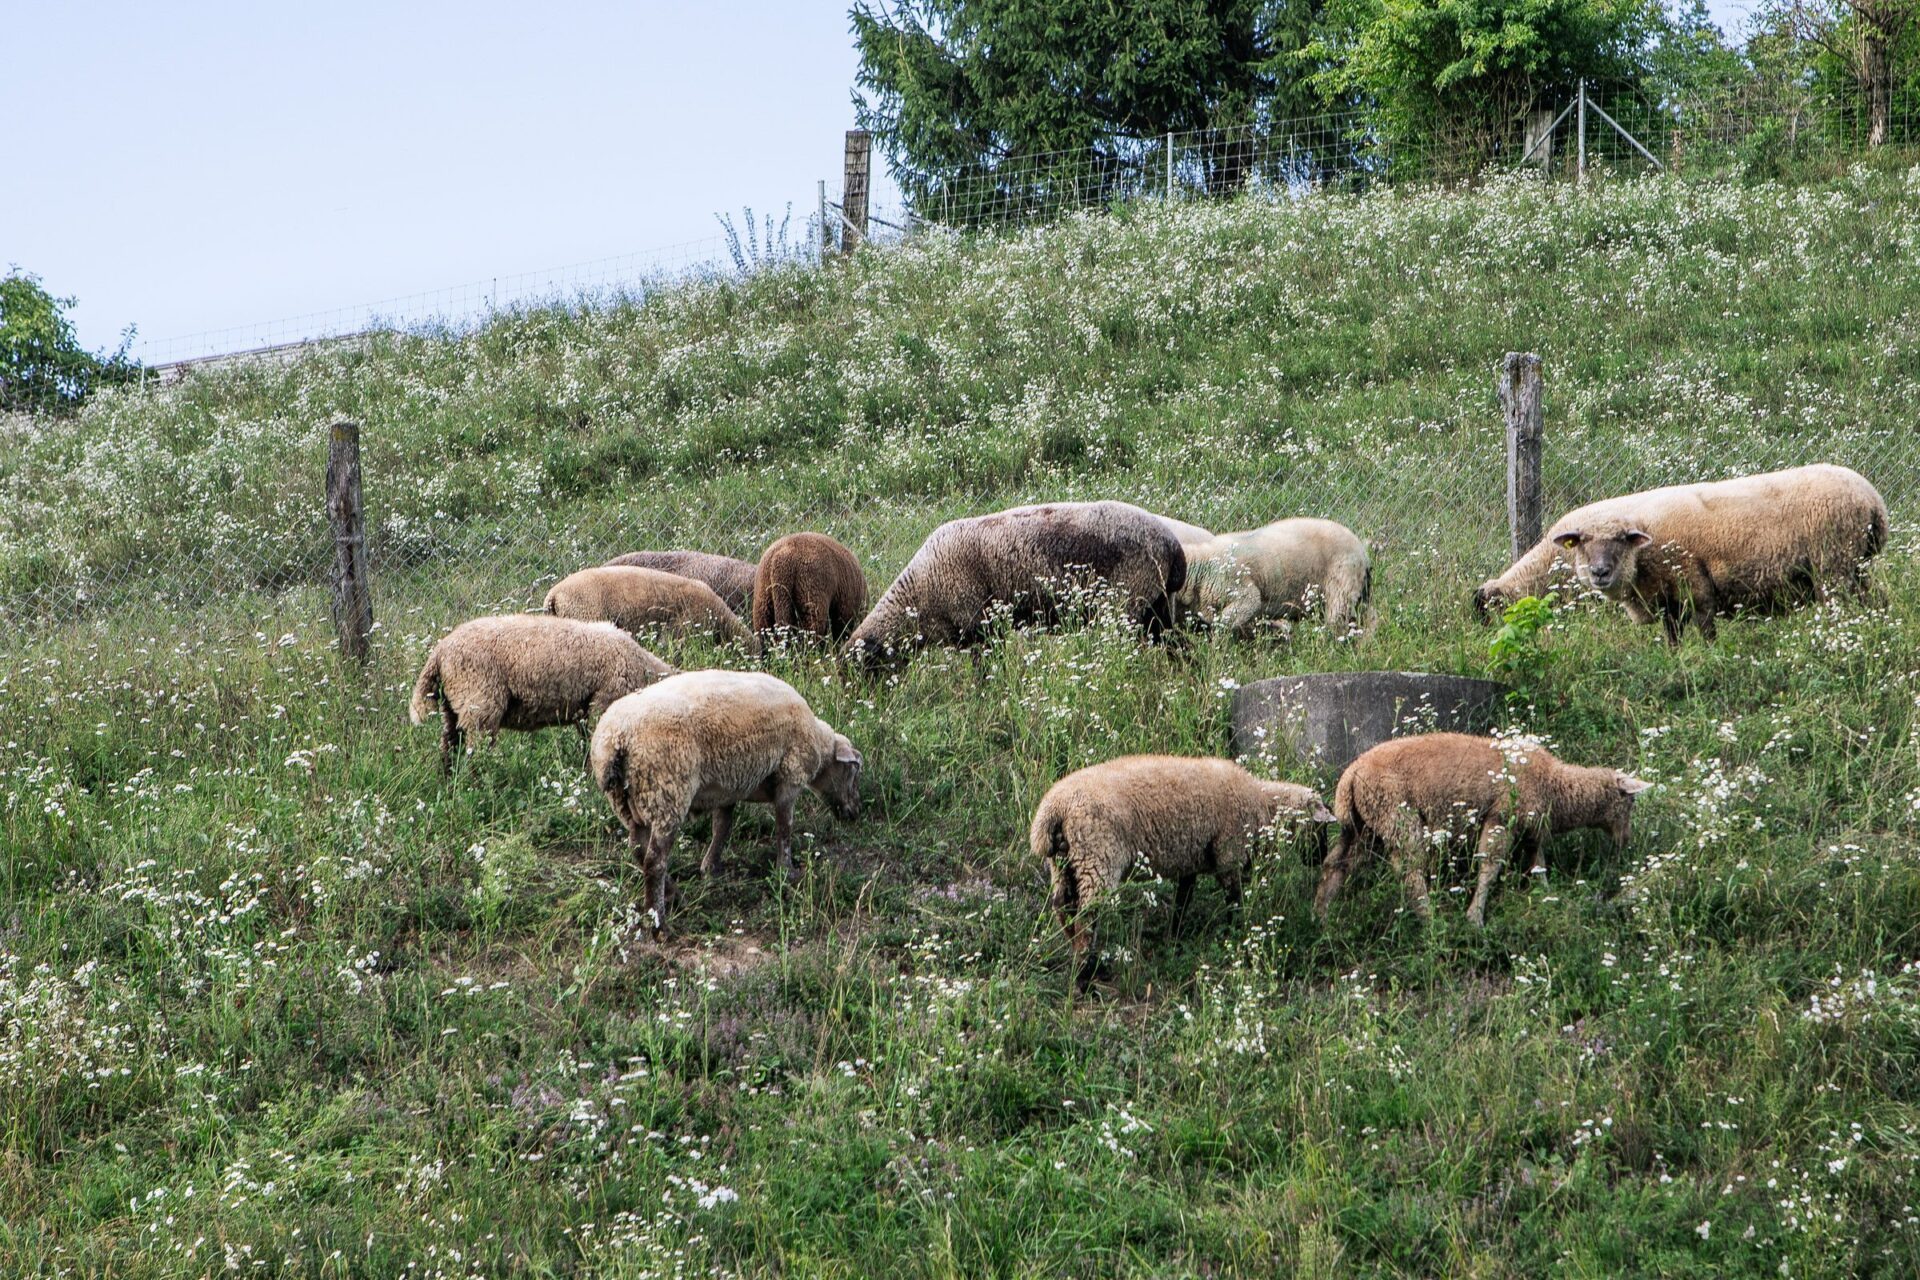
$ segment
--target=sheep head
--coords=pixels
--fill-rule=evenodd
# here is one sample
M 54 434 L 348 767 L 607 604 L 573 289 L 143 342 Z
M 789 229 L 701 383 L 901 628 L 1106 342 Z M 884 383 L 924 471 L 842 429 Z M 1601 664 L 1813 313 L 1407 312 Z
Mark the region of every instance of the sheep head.
M 1576 575 L 1580 581 L 1615 599 L 1626 597 L 1637 577 L 1639 553 L 1653 538 L 1637 526 L 1618 521 L 1602 521 L 1584 529 L 1566 531 L 1555 536 L 1555 543 L 1571 553 Z
M 810 789 L 825 800 L 838 818 L 851 821 L 858 818 L 861 810 L 859 783 L 864 759 L 843 734 L 834 733 L 833 749 L 830 756 L 809 783 Z

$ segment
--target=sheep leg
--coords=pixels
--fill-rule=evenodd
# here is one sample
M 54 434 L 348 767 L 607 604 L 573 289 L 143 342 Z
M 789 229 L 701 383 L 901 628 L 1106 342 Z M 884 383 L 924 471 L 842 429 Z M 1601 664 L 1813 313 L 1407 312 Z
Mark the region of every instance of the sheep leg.
M 677 830 L 665 822 L 650 830 L 646 843 L 643 860 L 643 871 L 647 908 L 651 916 L 653 936 L 656 942 L 664 940 L 670 887 L 668 871 L 668 856 Z
M 1197 876 L 1192 874 L 1179 876 L 1176 885 L 1174 912 L 1176 933 L 1182 930 L 1195 888 Z
M 1237 910 L 1241 902 L 1243 891 L 1243 881 L 1241 872 L 1235 871 L 1216 872 L 1216 880 L 1224 892 L 1230 906 Z
M 1423 824 L 1404 809 L 1394 828 L 1392 840 L 1392 859 L 1399 869 L 1406 887 L 1411 908 L 1424 921 L 1430 921 L 1433 913 L 1429 895 L 1428 883 L 1424 868 L 1428 842 Z
M 783 784 L 776 790 L 774 801 L 776 832 L 776 868 L 784 880 L 791 882 L 798 879 L 792 856 L 792 815 L 799 788 Z
M 1317 915 L 1324 919 L 1331 901 L 1338 895 L 1361 850 L 1362 839 L 1357 827 L 1344 825 L 1332 851 L 1323 860 L 1321 878 L 1315 894 L 1314 909 Z
M 461 747 L 462 734 L 455 714 L 449 705 L 443 708 L 443 729 L 441 739 L 441 770 L 443 777 L 451 777 L 454 760 Z
M 701 873 L 704 877 L 716 878 L 723 874 L 722 853 L 729 839 L 734 817 L 734 806 L 729 806 L 714 811 L 712 818 L 712 834 L 701 864 Z
M 1475 927 L 1484 927 L 1486 909 L 1492 889 L 1507 861 L 1511 845 L 1510 828 L 1500 823 L 1490 823 L 1482 831 L 1476 852 L 1480 867 L 1476 891 L 1468 909 L 1467 918 Z
M 1262 598 L 1257 588 L 1250 585 L 1242 588 L 1215 620 L 1215 626 L 1237 636 L 1244 636 L 1250 633 L 1261 612 Z

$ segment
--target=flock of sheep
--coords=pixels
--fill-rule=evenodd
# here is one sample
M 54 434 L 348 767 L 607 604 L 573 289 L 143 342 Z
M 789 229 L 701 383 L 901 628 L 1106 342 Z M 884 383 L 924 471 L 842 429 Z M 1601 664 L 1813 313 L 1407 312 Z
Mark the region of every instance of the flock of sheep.
M 643 867 L 647 912 L 660 939 L 675 892 L 667 856 L 690 813 L 714 815 L 701 873 L 717 876 L 739 802 L 773 804 L 779 871 L 792 875 L 791 811 L 801 791 L 813 790 L 843 819 L 858 816 L 862 755 L 788 684 L 764 672 L 678 671 L 641 647 L 633 633 L 705 634 L 758 651 L 763 636 L 800 633 L 835 641 L 863 669 L 896 661 L 920 645 L 969 645 L 1002 621 L 1050 623 L 1088 586 L 1107 593 L 1149 637 L 1186 622 L 1238 632 L 1322 609 L 1330 627 L 1351 628 L 1371 596 L 1368 546 L 1341 524 L 1303 517 L 1223 536 L 1120 501 L 1031 505 L 938 526 L 869 612 L 865 576 L 851 551 L 820 533 L 797 533 L 773 542 L 757 564 L 698 552 L 639 552 L 564 578 L 547 593 L 543 613 L 478 618 L 458 626 L 432 649 L 410 699 L 413 722 L 442 714 L 442 767 L 450 771 L 464 734 L 593 722 L 589 764 Z M 1031 851 L 1050 866 L 1051 896 L 1085 985 L 1094 961 L 1084 912 L 1139 862 L 1174 882 L 1183 909 L 1199 875 L 1213 875 L 1233 900 L 1262 833 L 1341 834 L 1324 860 L 1315 905 L 1323 913 L 1354 869 L 1383 854 L 1400 873 L 1416 912 L 1430 915 L 1425 868 L 1434 843 L 1471 848 L 1480 870 L 1468 917 L 1479 926 L 1500 871 L 1523 854 L 1540 873 L 1546 836 L 1589 827 L 1627 842 L 1634 797 L 1648 785 L 1616 769 L 1570 765 L 1538 746 L 1446 733 L 1393 739 L 1359 756 L 1340 777 L 1331 811 L 1309 787 L 1258 779 L 1231 760 L 1131 755 L 1062 777 L 1041 800 L 1030 830 Z M 1717 615 L 1777 612 L 1866 584 L 1866 564 L 1887 540 L 1887 507 L 1869 481 L 1844 467 L 1820 464 L 1736 480 L 1676 486 L 1593 503 L 1562 516 L 1535 548 L 1474 594 L 1482 614 L 1572 575 L 1645 624 L 1659 618 L 1673 644 L 1690 621 L 1710 640 Z

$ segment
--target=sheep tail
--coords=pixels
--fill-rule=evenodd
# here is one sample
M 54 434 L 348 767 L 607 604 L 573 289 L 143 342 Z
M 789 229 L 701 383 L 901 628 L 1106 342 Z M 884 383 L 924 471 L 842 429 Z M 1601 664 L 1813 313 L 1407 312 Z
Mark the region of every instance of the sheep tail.
M 441 693 L 440 680 L 441 661 L 440 648 L 437 644 L 430 654 L 418 677 L 410 701 L 409 712 L 411 723 L 417 726 L 423 724 L 428 716 L 434 713 L 436 696 Z
M 602 792 L 619 796 L 626 794 L 626 743 L 617 743 L 607 758 L 607 766 L 600 771 L 596 780 Z
M 1051 872 L 1050 905 L 1060 912 L 1071 913 L 1079 907 L 1082 895 L 1076 870 L 1070 856 L 1070 846 L 1064 828 L 1064 817 L 1044 801 L 1030 834 L 1030 842 L 1033 852 L 1047 861 Z

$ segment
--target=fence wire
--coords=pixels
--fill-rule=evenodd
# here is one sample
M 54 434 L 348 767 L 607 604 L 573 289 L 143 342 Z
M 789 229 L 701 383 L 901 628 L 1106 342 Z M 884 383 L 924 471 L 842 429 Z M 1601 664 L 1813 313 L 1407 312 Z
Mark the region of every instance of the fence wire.
M 0 416 L 0 616 L 10 631 L 274 597 L 323 617 L 333 546 L 319 498 L 331 415 L 363 421 L 370 561 L 381 618 L 432 602 L 436 616 L 532 607 L 557 576 L 635 549 L 691 548 L 755 559 L 772 539 L 801 528 L 829 533 L 857 550 L 882 585 L 941 520 L 1029 501 L 1120 498 L 1217 530 L 1247 528 L 1290 513 L 1328 516 L 1361 531 L 1381 557 L 1464 582 L 1505 562 L 1504 447 L 1492 362 L 1458 376 L 1453 404 L 1396 405 L 1399 416 L 1332 438 L 1295 423 L 1238 412 L 1227 391 L 1194 398 L 1178 464 L 1143 456 L 1099 423 L 1051 421 L 1047 401 L 974 408 L 1001 427 L 975 438 L 938 417 L 919 422 L 880 378 L 820 395 L 817 421 L 775 420 L 739 397 L 758 377 L 790 387 L 783 404 L 814 413 L 807 388 L 824 380 L 802 352 L 760 351 L 729 363 L 714 344 L 677 347 L 630 319 L 652 307 L 693 317 L 715 334 L 751 299 L 804 314 L 826 288 L 817 219 L 778 253 L 739 259 L 737 245 L 692 247 L 671 270 L 621 259 L 504 283 L 466 323 L 429 315 L 445 298 L 392 307 L 400 322 L 370 329 L 341 315 L 296 329 L 321 344 L 173 368 L 164 379 L 105 394 L 77 418 L 32 412 Z M 1765 406 L 1693 403 L 1732 390 L 1675 385 L 1677 421 L 1626 435 L 1590 375 L 1562 381 L 1615 320 L 1572 309 L 1527 337 L 1547 360 L 1550 415 L 1545 472 L 1547 517 L 1595 497 L 1825 460 L 1855 467 L 1881 487 L 1900 523 L 1920 479 L 1920 443 L 1884 422 L 1884 375 L 1867 364 L 1811 373 L 1821 411 L 1765 420 Z M 1125 203 L 1292 204 L 1432 170 L 1431 159 L 1389 147 L 1357 116 L 1327 116 L 1246 134 L 1144 139 L 1117 151 L 1031 158 L 938 183 L 908 210 L 875 209 L 874 239 L 943 240 L 936 228 L 1014 223 Z M 1843 158 L 1861 155 L 1859 131 L 1789 94 L 1674 107 L 1598 92 L 1592 100 L 1621 130 L 1589 120 L 1589 171 L 1714 172 L 1758 146 Z M 1911 338 L 1900 315 L 1880 315 L 1839 287 L 1823 301 L 1838 342 Z M 1518 135 L 1506 158 L 1559 177 L 1577 151 L 1564 131 Z M 904 369 L 939 360 L 926 335 L 900 330 L 884 343 L 884 362 Z M 1602 233 L 1557 246 L 1563 264 L 1615 252 Z M 445 470 L 424 469 L 410 452 L 425 438 L 452 442 Z M 819 439 L 833 464 L 795 452 L 794 440 Z M 889 325 L 880 285 L 863 324 Z M 742 274 L 775 281 L 754 294 L 727 284 Z M 712 420 L 696 440 L 661 425 Z M 1647 350 L 1648 379 L 1680 379 Z M 1119 329 L 1096 336 L 1116 347 L 1138 339 Z M 1255 399 L 1284 407 L 1284 394 L 1267 387 Z

